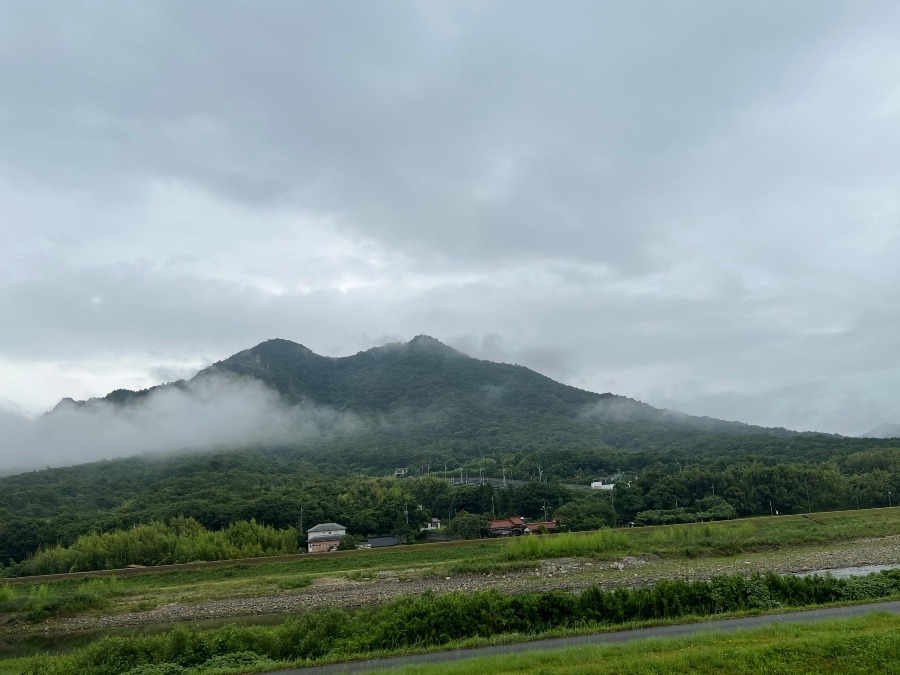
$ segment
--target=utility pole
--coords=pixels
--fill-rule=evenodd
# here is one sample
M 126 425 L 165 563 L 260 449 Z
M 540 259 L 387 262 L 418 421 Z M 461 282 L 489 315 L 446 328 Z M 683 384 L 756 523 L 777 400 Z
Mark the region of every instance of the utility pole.
M 503 482 L 502 484 L 505 489 L 506 485 L 505 465 L 502 470 L 503 472 Z
M 543 500 L 543 510 L 544 522 L 546 522 L 547 521 L 547 517 L 546 500 Z
M 409 524 L 408 512 L 408 508 L 407 504 L 404 504 L 404 513 L 407 527 Z

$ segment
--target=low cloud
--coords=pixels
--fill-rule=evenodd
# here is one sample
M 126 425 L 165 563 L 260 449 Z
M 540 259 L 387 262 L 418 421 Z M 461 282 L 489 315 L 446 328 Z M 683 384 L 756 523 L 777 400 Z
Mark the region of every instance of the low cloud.
M 313 405 L 289 406 L 272 390 L 254 379 L 216 375 L 195 380 L 182 387 L 162 387 L 137 402 L 119 405 L 100 400 L 93 400 L 81 405 L 66 400 L 51 412 L 35 419 L 0 409 L 0 437 L 5 439 L 0 451 L 0 470 L 5 473 L 49 466 L 65 466 L 107 458 L 186 451 L 225 450 L 264 446 L 284 445 L 361 430 L 362 422 L 351 414 Z

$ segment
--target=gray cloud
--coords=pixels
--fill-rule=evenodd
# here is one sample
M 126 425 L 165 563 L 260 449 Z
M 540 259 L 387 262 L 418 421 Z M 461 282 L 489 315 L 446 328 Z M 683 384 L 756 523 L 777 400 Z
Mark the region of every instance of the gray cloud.
M 117 386 L 142 387 L 194 369 L 272 336 L 292 338 L 323 354 L 341 355 L 427 332 L 482 358 L 521 363 L 578 386 L 636 397 L 655 405 L 761 424 L 857 433 L 900 416 L 893 393 L 900 381 L 896 344 L 900 318 L 892 309 L 900 284 L 900 152 L 895 2 L 569 3 L 563 8 L 532 2 L 352 4 L 337 7 L 279 1 L 260 5 L 159 2 L 151 5 L 12 2 L 0 7 L 0 240 L 0 402 L 36 413 L 64 396 L 100 395 Z

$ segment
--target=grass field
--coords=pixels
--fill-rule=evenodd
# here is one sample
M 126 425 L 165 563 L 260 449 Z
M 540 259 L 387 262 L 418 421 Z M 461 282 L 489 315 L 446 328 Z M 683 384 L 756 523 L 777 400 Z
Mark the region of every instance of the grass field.
M 837 672 L 847 675 L 859 675 L 900 673 L 900 615 L 874 614 L 862 618 L 809 624 L 783 624 L 737 633 L 702 633 L 683 638 L 643 640 L 624 645 L 579 647 L 473 659 L 430 666 L 414 666 L 379 672 L 397 675 L 460 675 L 472 673 L 495 675 L 522 673 L 565 675 L 582 675 L 607 673 L 664 675 L 678 673 L 756 675 L 786 673 L 801 675 Z
M 95 612 L 106 613 L 141 610 L 172 602 L 190 603 L 216 599 L 275 594 L 307 585 L 319 577 L 363 578 L 390 571 L 403 576 L 473 572 L 483 573 L 521 568 L 542 559 L 566 557 L 611 561 L 624 556 L 657 556 L 674 561 L 710 556 L 729 556 L 749 551 L 771 550 L 846 541 L 852 539 L 900 534 L 900 508 L 892 508 L 759 518 L 730 521 L 489 540 L 441 543 L 315 555 L 283 562 L 241 563 L 202 569 L 146 573 L 99 579 L 67 579 L 37 583 L 24 579 L 0 579 L 0 622 L 14 614 L 37 620 L 50 616 Z

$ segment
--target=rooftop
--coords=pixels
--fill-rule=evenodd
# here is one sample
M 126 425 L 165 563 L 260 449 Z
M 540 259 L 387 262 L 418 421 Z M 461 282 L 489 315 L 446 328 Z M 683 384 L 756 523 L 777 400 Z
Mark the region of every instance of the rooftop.
M 347 528 L 343 525 L 336 523 L 332 522 L 330 523 L 325 523 L 319 524 L 307 530 L 308 533 L 323 532 L 335 530 L 346 530 Z

